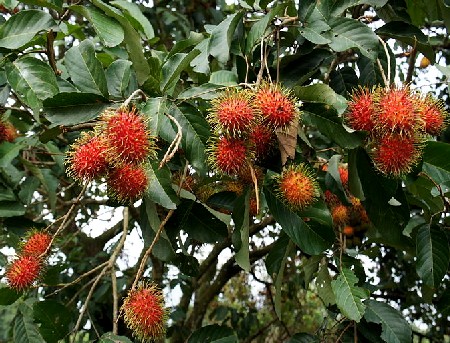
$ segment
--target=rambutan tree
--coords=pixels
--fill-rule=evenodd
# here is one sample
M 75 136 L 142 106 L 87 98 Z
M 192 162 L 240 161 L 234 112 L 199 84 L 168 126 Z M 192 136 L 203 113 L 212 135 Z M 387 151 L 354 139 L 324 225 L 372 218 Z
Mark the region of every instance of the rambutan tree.
M 1 0 L 0 25 L 0 342 L 228 342 L 448 342 L 450 338 L 449 218 L 450 210 L 450 130 L 448 126 L 448 103 L 450 5 L 448 1 L 379 0 L 221 1 L 194 0 L 144 1 Z

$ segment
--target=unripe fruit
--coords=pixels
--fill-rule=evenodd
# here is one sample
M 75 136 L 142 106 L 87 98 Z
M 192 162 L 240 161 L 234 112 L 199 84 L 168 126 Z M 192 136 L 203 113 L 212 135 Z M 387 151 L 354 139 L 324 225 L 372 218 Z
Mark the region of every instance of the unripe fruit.
M 391 133 L 393 132 L 410 134 L 414 132 L 420 124 L 419 118 L 415 110 L 416 104 L 415 105 L 416 98 L 411 93 L 409 88 L 405 87 L 406 88 L 398 88 L 386 89 L 380 93 L 375 112 L 375 121 L 378 131 L 384 133 Z
M 283 129 L 299 117 L 299 111 L 296 105 L 296 101 L 288 91 L 284 89 L 278 84 L 264 82 L 256 92 L 255 95 L 255 103 L 261 112 L 263 117 L 263 122 L 274 128 L 279 128 Z
M 360 88 L 352 94 L 351 98 L 348 103 L 348 108 L 345 117 L 346 124 L 350 127 L 355 130 L 372 131 L 375 126 L 374 119 L 374 115 L 375 109 L 373 92 L 365 88 Z
M 431 135 L 437 136 L 442 132 L 446 125 L 446 121 L 448 117 L 448 113 L 445 111 L 443 103 L 440 101 L 435 100 L 430 96 L 428 96 L 420 102 L 418 106 L 419 117 L 423 120 L 424 128 L 425 132 Z
M 14 261 L 10 264 L 6 271 L 6 275 L 7 281 L 10 287 L 17 290 L 22 290 L 31 287 L 35 281 L 37 281 L 41 272 L 42 268 L 42 260 L 38 257 L 34 255 L 25 255 L 20 257 Z
M 284 170 L 281 175 L 277 179 L 279 197 L 294 210 L 301 210 L 309 206 L 316 201 L 320 195 L 318 182 L 308 167 L 303 164 L 291 166 Z
M 136 289 L 130 290 L 121 308 L 126 326 L 131 329 L 135 337 L 144 342 L 158 339 L 163 337 L 165 333 L 165 327 L 168 315 L 164 305 L 164 299 L 161 291 L 155 285 L 151 284 L 152 285 L 141 285 Z
M 232 138 L 223 137 L 216 139 L 210 140 L 210 145 L 208 151 L 209 154 L 208 159 L 211 166 L 218 172 L 230 175 L 237 174 L 246 163 L 249 152 L 246 144 L 244 140 Z
M 109 174 L 107 180 L 108 190 L 112 195 L 115 198 L 120 202 L 125 203 L 132 203 L 141 198 L 149 185 L 149 181 L 145 167 L 141 165 L 135 166 L 126 164 L 112 169 Z
M 116 111 L 107 111 L 102 117 L 102 122 L 98 129 L 102 130 L 102 135 L 105 139 L 105 142 L 108 147 L 107 156 L 108 161 L 115 165 L 119 165 L 125 163 L 134 164 L 138 164 L 142 162 L 148 157 L 154 155 L 156 150 L 146 122 L 142 116 L 138 114 L 134 108 L 130 110 L 121 108 Z
M 108 164 L 106 160 L 106 148 L 101 139 L 97 136 L 90 134 L 83 133 L 79 139 L 72 145 L 65 163 L 68 165 L 68 175 L 79 181 L 84 181 L 82 180 L 90 181 L 94 179 L 99 178 L 105 175 L 108 168 Z
M 252 103 L 251 94 L 247 91 L 231 89 L 226 91 L 219 97 L 211 101 L 212 106 L 208 118 L 215 128 L 220 132 L 235 136 L 242 132 L 248 131 L 260 113 L 258 111 Z
M 348 222 L 349 218 L 349 213 L 348 208 L 344 205 L 341 204 L 334 207 L 331 214 L 332 215 L 333 223 L 337 226 L 341 226 Z
M 392 134 L 380 138 L 379 141 L 375 142 L 376 147 L 372 153 L 372 158 L 375 165 L 379 171 L 388 176 L 396 177 L 400 177 L 410 172 L 412 168 L 421 156 L 420 146 L 413 137 L 406 136 L 398 134 Z
M 47 252 L 50 245 L 52 241 L 52 236 L 46 232 L 42 232 L 34 231 L 24 243 L 21 248 L 21 255 L 30 255 L 40 257 Z

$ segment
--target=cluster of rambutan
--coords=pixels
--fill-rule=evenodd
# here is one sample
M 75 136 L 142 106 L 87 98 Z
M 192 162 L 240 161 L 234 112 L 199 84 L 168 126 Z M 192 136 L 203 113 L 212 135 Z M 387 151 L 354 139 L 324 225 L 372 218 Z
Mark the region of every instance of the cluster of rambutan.
M 39 278 L 44 268 L 47 256 L 50 250 L 50 246 L 52 241 L 52 237 L 49 233 L 32 230 L 25 242 L 21 245 L 19 253 L 16 259 L 7 267 L 6 274 L 7 281 L 10 287 L 18 291 L 26 289 L 32 286 Z
M 407 86 L 387 88 L 378 87 L 371 89 L 361 88 L 353 93 L 348 103 L 348 109 L 345 115 L 345 123 L 354 130 L 363 130 L 369 133 L 367 148 L 377 169 L 382 173 L 391 177 L 401 177 L 410 172 L 412 168 L 421 158 L 423 144 L 428 135 L 436 136 L 440 134 L 446 125 L 448 114 L 444 109 L 441 101 L 433 99 L 430 95 L 423 96 L 412 91 Z
M 135 289 L 131 289 L 125 299 L 121 309 L 122 314 L 127 327 L 131 329 L 135 337 L 144 342 L 156 340 L 164 336 L 166 328 L 166 323 L 168 319 L 168 311 L 164 305 L 164 298 L 160 289 L 155 284 L 146 284 L 142 283 Z
M 83 133 L 72 145 L 66 160 L 69 175 L 80 182 L 96 180 L 101 181 L 105 176 L 108 187 L 108 191 L 113 198 L 123 203 L 131 203 L 142 197 L 149 184 L 147 168 L 148 159 L 155 156 L 156 150 L 153 138 L 150 134 L 146 121 L 143 116 L 139 114 L 135 108 L 130 109 L 121 107 L 116 110 L 106 110 L 101 116 L 93 131 Z
M 325 201 L 330 209 L 333 221 L 333 224 L 336 230 L 342 232 L 346 237 L 351 238 L 355 237 L 355 233 L 366 231 L 370 221 L 364 208 L 361 203 L 360 199 L 351 194 L 348 187 L 348 169 L 341 164 L 338 168 L 340 179 L 346 195 L 350 204 L 344 205 L 337 195 L 328 190 L 324 192 Z M 322 170 L 327 172 L 328 166 L 324 164 Z
M 12 142 L 16 139 L 18 135 L 15 127 L 8 121 L 2 118 L 0 120 L 0 143 L 5 142 Z

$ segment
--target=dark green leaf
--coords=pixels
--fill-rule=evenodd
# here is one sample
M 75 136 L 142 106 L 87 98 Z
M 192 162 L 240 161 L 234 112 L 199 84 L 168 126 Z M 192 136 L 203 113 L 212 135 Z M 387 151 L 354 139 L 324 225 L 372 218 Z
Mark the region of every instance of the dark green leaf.
M 96 58 L 94 45 L 92 41 L 88 40 L 83 40 L 78 46 L 74 46 L 67 51 L 65 57 L 65 65 L 70 76 L 74 84 L 81 92 L 98 94 L 108 98 L 108 90 L 106 78 L 101 62 Z
M 339 69 L 333 70 L 330 74 L 330 86 L 336 93 L 345 97 L 352 93 L 354 89 L 356 89 L 358 85 L 358 77 L 354 69 L 350 67 L 346 66 Z
M 345 110 L 347 106 L 347 102 L 345 98 L 334 91 L 329 85 L 317 83 L 312 85 L 306 86 L 302 86 L 294 87 L 294 94 L 301 100 L 305 102 L 312 103 L 321 103 L 326 104 L 332 106 L 336 110 L 338 114 L 342 114 Z
M 389 0 L 342 0 L 338 1 L 334 0 L 324 0 L 319 2 L 319 9 L 323 14 L 326 18 L 333 17 L 337 17 L 341 15 L 345 10 L 351 7 L 362 4 L 368 4 L 374 7 L 383 7 Z
M 284 231 L 281 231 L 279 237 L 268 254 L 265 261 L 267 272 L 273 279 L 280 269 L 290 240 Z
M 422 170 L 431 178 L 437 183 L 440 184 L 450 182 L 450 159 L 442 158 L 442 156 L 448 156 L 450 153 L 450 144 L 445 143 L 441 142 L 429 141 L 424 151 L 423 158 L 423 163 Z
M 15 320 L 13 330 L 13 335 L 14 343 L 45 343 L 45 341 L 39 332 L 37 327 L 32 318 L 30 309 L 28 309 L 28 305 L 24 303 L 19 305 L 20 311 Z
M 121 99 L 125 98 L 129 95 L 127 92 L 131 77 L 131 70 L 132 62 L 125 60 L 119 59 L 110 64 L 106 72 L 106 76 L 109 94 L 113 97 L 117 99 Z
M 8 287 L 4 287 L 0 288 L 0 306 L 5 306 L 13 304 L 16 300 L 20 298 L 23 293 L 15 290 Z
M 354 321 L 359 322 L 363 316 L 365 311 L 365 305 L 361 302 L 369 296 L 368 291 L 360 287 L 356 286 L 358 280 L 353 271 L 346 268 L 342 268 L 340 273 L 336 280 L 331 281 L 331 286 L 336 299 L 336 304 L 345 316 Z
M 284 343 L 319 343 L 320 341 L 321 340 L 317 337 L 307 333 L 297 333 Z
M 387 304 L 370 299 L 365 302 L 367 308 L 364 317 L 368 322 L 373 322 L 382 325 L 382 331 L 381 338 L 388 343 L 410 343 L 412 340 L 412 331 L 410 325 L 404 318 L 402 314 Z
M 207 100 L 210 100 L 216 97 L 217 97 L 217 90 L 224 87 L 223 86 L 209 83 L 206 83 L 196 87 L 189 88 L 184 91 L 178 95 L 178 99 L 181 100 L 187 100 L 195 98 L 199 98 Z
M 55 96 L 44 101 L 44 110 L 46 118 L 54 125 L 66 125 L 66 126 L 78 124 L 94 119 L 107 107 L 106 100 L 101 95 L 89 93 L 60 93 Z
M 14 15 L 0 27 L 0 46 L 9 49 L 17 49 L 28 43 L 39 32 L 50 28 L 56 25 L 50 14 L 40 10 L 23 10 Z
M 146 196 L 153 201 L 168 209 L 175 209 L 179 201 L 177 196 L 175 192 L 172 187 L 172 184 L 170 171 L 167 167 L 159 168 L 159 162 L 155 162 L 150 164 L 148 172 L 149 174 L 149 186 L 147 191 Z
M 147 39 L 151 39 L 155 37 L 154 31 L 152 25 L 142 12 L 137 4 L 131 2 L 120 0 L 116 0 L 111 2 L 111 4 L 121 9 L 134 28 L 144 33 Z
M 63 6 L 63 0 L 23 0 L 19 2 L 30 5 L 34 5 L 42 7 L 46 7 L 51 8 L 57 11 L 61 11 Z
M 241 196 L 236 200 L 232 214 L 232 218 L 235 224 L 235 230 L 237 231 L 237 235 L 239 235 L 239 247 L 235 247 L 237 250 L 235 256 L 236 263 L 243 269 L 248 272 L 250 271 L 249 246 L 249 202 L 250 192 L 248 191 Z
M 328 268 L 327 264 L 323 264 L 320 268 L 317 277 L 316 281 L 317 291 L 319 296 L 322 300 L 325 306 L 334 305 L 336 302 L 336 298 L 331 285 L 332 281 Z
M 40 324 L 39 329 L 40 333 L 47 343 L 57 343 L 59 340 L 64 338 L 69 332 L 69 326 L 72 320 L 71 312 L 66 307 L 54 300 L 44 300 L 46 301 L 36 302 L 33 307 L 33 315 L 35 322 Z
M 285 204 L 280 201 L 274 193 L 274 191 L 266 187 L 264 192 L 269 209 L 284 231 L 301 250 L 308 254 L 315 255 L 319 254 L 330 247 L 334 241 L 335 237 L 333 228 L 321 225 L 315 225 L 312 223 L 305 223 L 298 214 L 289 209 Z
M 226 70 L 221 70 L 219 71 L 213 72 L 210 77 L 210 83 L 219 85 L 224 86 L 236 86 L 238 83 L 238 77 L 235 72 Z
M 19 154 L 20 150 L 24 148 L 26 146 L 25 145 L 21 143 L 16 143 L 4 142 L 0 144 L 0 167 L 6 168 Z
M 25 212 L 25 208 L 23 204 L 18 202 L 1 201 L 0 204 L 0 217 L 9 217 L 20 216 L 24 214 Z
M 124 30 L 116 20 L 106 15 L 95 7 L 76 5 L 70 7 L 70 9 L 82 15 L 91 22 L 92 26 L 97 34 L 102 43 L 106 46 L 111 47 L 117 46 L 119 44 L 124 40 Z
M 416 237 L 417 257 L 416 267 L 418 274 L 425 284 L 434 288 L 438 288 L 442 280 L 447 273 L 450 260 L 450 248 L 447 236 L 440 228 L 428 225 L 422 225 L 419 229 Z
M 409 45 L 415 48 L 419 51 L 423 53 L 433 64 L 435 60 L 435 55 L 434 51 L 430 45 L 429 45 L 427 36 L 418 28 L 412 25 L 402 21 L 391 21 L 375 31 L 379 36 L 385 36 L 396 39 Z
M 233 330 L 229 327 L 216 324 L 208 325 L 201 328 L 192 333 L 190 337 L 188 338 L 187 343 L 203 343 L 207 342 L 212 343 L 237 343 L 238 341 L 237 337 Z
M 166 61 L 162 67 L 162 76 L 161 89 L 163 93 L 171 92 L 171 91 L 175 86 L 179 79 L 181 72 L 187 68 L 190 64 L 193 59 L 201 52 L 195 49 L 188 54 L 184 53 L 179 53 L 175 54 Z
M 106 333 L 100 337 L 99 343 L 133 343 L 131 340 L 124 336 L 119 336 L 109 332 L 110 333 Z

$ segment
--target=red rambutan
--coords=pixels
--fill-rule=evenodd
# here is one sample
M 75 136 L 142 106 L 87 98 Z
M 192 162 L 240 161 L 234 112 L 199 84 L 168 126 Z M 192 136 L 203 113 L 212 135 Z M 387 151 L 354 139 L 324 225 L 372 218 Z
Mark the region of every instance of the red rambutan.
M 109 172 L 107 180 L 108 190 L 114 198 L 123 203 L 131 203 L 141 198 L 149 185 L 149 181 L 146 169 L 143 165 L 137 165 L 139 166 L 125 164 L 124 165 L 114 168 Z
M 341 181 L 343 185 L 347 185 L 348 183 L 348 178 L 349 176 L 348 169 L 342 167 L 338 167 L 338 173 L 339 171 Z
M 351 95 L 351 98 L 348 102 L 348 106 L 347 111 L 345 115 L 345 120 L 348 126 L 355 130 L 372 131 L 375 125 L 373 120 L 374 114 L 374 99 L 373 92 L 365 88 L 360 88 Z
M 10 287 L 17 290 L 20 290 L 28 288 L 33 285 L 34 282 L 38 280 L 40 274 L 42 269 L 42 260 L 38 257 L 34 255 L 25 255 L 21 256 L 10 264 L 6 271 L 6 275 L 7 281 Z
M 420 145 L 414 137 L 397 134 L 393 134 L 384 136 L 374 143 L 375 146 L 372 152 L 372 158 L 375 165 L 379 171 L 388 176 L 396 177 L 400 177 L 410 172 L 412 168 L 420 158 L 421 154 Z
M 324 193 L 325 200 L 328 205 L 330 206 L 334 206 L 340 204 L 341 204 L 341 202 L 338 196 L 330 191 L 331 190 L 326 190 Z
M 415 109 L 416 97 L 412 95 L 409 88 L 406 87 L 402 88 L 396 88 L 386 89 L 380 92 L 375 110 L 375 118 L 376 128 L 383 133 L 390 133 L 394 132 L 401 133 L 413 133 L 420 123 L 420 119 Z
M 149 341 L 161 338 L 165 335 L 165 327 L 168 316 L 167 310 L 164 306 L 164 299 L 161 291 L 153 284 L 148 285 L 141 285 L 136 289 L 130 290 L 121 308 L 124 320 L 128 328 L 132 330 L 134 336 L 143 341 Z
M 252 103 L 251 99 L 251 95 L 248 91 L 231 89 L 226 91 L 219 97 L 211 101 L 212 106 L 208 118 L 212 124 L 216 127 L 218 131 L 231 135 L 247 131 L 253 124 L 259 115 L 258 111 Z
M 21 255 L 31 255 L 40 257 L 42 255 L 47 252 L 52 240 L 52 236 L 46 232 L 41 232 L 34 230 L 32 232 L 26 240 L 21 247 Z
M 269 127 L 265 125 L 261 124 L 253 127 L 251 130 L 249 137 L 252 147 L 255 152 L 255 157 L 260 160 L 264 160 L 270 152 L 274 145 L 275 140 L 276 136 L 273 130 Z
M 13 142 L 18 135 L 16 130 L 14 126 L 10 123 L 6 121 L 2 120 L 0 120 L 0 143 L 4 142 L 5 141 L 9 142 Z
M 67 157 L 66 162 L 68 166 L 68 175 L 79 181 L 85 180 L 89 181 L 104 176 L 108 168 L 108 164 L 106 160 L 106 148 L 102 141 L 98 136 L 95 136 L 91 133 L 83 133 L 79 139 L 73 143 Z
M 263 117 L 263 122 L 274 128 L 279 128 L 284 129 L 291 123 L 299 117 L 299 111 L 296 105 L 295 98 L 285 89 L 278 84 L 264 82 L 256 92 L 255 95 L 255 104 L 260 111 Z
M 354 235 L 355 231 L 355 229 L 351 226 L 345 226 L 342 231 L 345 236 L 350 237 Z
M 155 154 L 156 150 L 154 143 L 154 139 L 150 134 L 144 117 L 138 114 L 135 108 L 131 110 L 120 108 L 116 111 L 106 111 L 102 117 L 102 122 L 99 126 L 107 146 L 107 157 L 108 161 L 115 165 L 125 163 L 138 164 L 142 162 L 147 158 Z
M 208 158 L 210 165 L 219 172 L 231 175 L 238 173 L 240 170 L 246 163 L 249 153 L 247 146 L 244 140 L 224 137 L 213 138 L 210 142 Z
M 278 193 L 281 199 L 293 209 L 296 210 L 301 210 L 307 207 L 316 201 L 320 194 L 318 182 L 308 167 L 302 163 L 298 165 L 292 165 L 285 169 L 277 179 L 278 187 Z
M 426 96 L 425 99 L 421 100 L 418 105 L 418 110 L 420 118 L 423 120 L 424 127 L 424 131 L 429 134 L 436 136 L 440 134 L 446 126 L 446 122 L 449 114 L 445 111 L 443 103 L 441 101 L 433 99 L 431 96 Z

